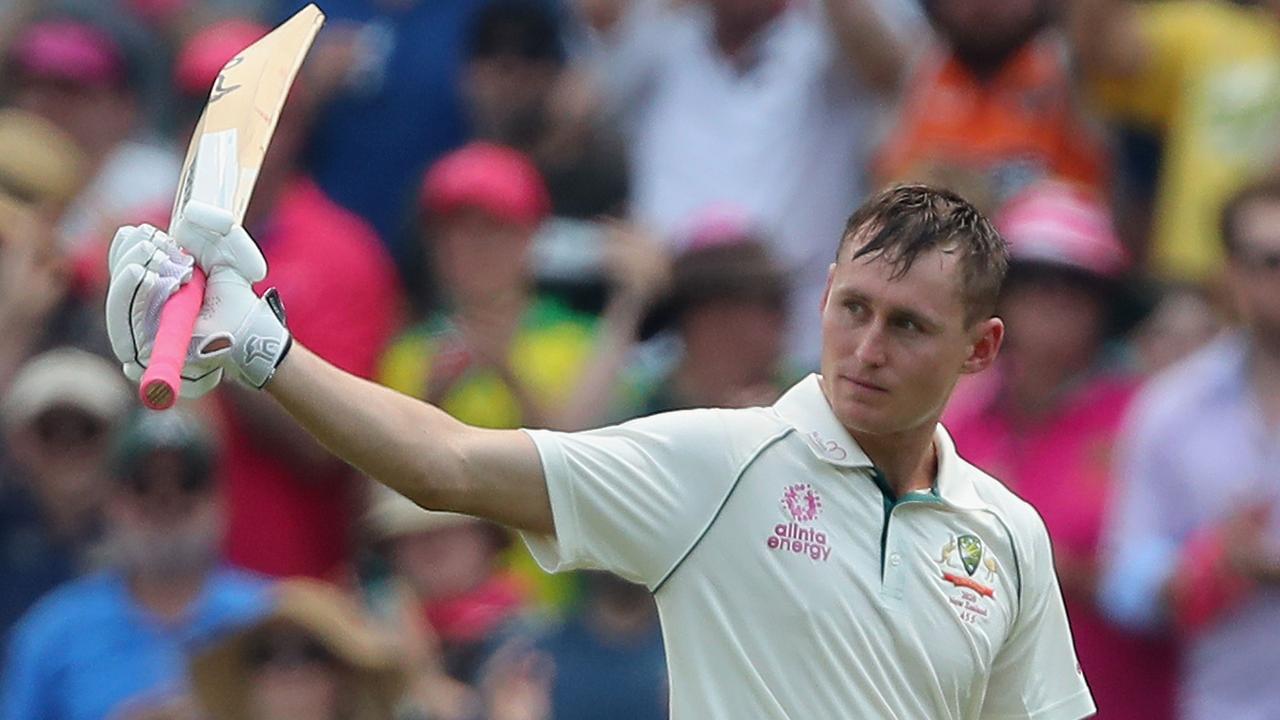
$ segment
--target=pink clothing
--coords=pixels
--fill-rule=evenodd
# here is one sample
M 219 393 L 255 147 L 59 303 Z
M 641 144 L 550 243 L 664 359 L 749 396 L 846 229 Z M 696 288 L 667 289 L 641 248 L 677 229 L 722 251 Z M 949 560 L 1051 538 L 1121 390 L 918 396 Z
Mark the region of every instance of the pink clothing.
M 1005 483 L 1042 513 L 1061 566 L 1065 557 L 1091 562 L 1096 559 L 1105 511 L 1111 489 L 1110 465 L 1113 445 L 1124 414 L 1138 385 L 1137 380 L 1112 376 L 1093 377 L 1071 390 L 1054 416 L 1034 423 L 1014 419 L 1003 401 L 1001 381 L 996 370 L 960 388 L 944 419 L 960 455 Z M 1174 717 L 1175 678 L 1174 647 L 1169 642 L 1128 633 L 1106 622 L 1091 600 L 1070 589 L 1068 577 L 1063 577 L 1064 595 L 1078 657 L 1099 709 L 1098 718 L 1165 720 Z
M 364 377 L 372 376 L 377 359 L 397 328 L 402 297 L 393 263 L 371 227 L 327 198 L 311 181 L 298 179 L 287 188 L 265 226 L 251 229 L 269 263 L 268 278 L 254 288 L 259 292 L 277 286 L 284 302 L 289 328 L 300 343 L 342 369 Z M 345 465 L 322 477 L 307 475 L 287 462 L 280 453 L 253 437 L 245 424 L 238 422 L 230 403 L 224 403 L 228 420 L 226 455 L 227 556 L 237 566 L 276 576 L 302 575 L 336 580 L 350 560 L 354 521 L 362 506 L 354 476 Z

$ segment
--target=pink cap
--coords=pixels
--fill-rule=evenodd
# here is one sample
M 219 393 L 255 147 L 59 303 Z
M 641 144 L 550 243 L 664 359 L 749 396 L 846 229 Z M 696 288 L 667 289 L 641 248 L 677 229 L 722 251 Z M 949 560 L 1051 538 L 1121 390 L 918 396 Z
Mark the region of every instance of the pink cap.
M 126 79 L 125 61 L 120 47 L 110 35 L 98 28 L 83 22 L 72 20 L 50 20 L 35 23 L 26 28 L 16 40 L 10 54 L 12 61 L 25 73 L 39 77 L 60 79 L 93 86 L 122 85 Z
M 1117 238 L 1106 205 L 1094 194 L 1082 188 L 1058 182 L 1045 181 L 1034 185 L 1008 202 L 998 213 L 995 223 L 1009 245 L 1011 259 L 1015 262 L 1031 262 L 1058 265 L 1087 272 L 1103 278 L 1118 279 L 1130 266 L 1129 254 Z
M 223 66 L 245 48 L 269 33 L 269 28 L 243 19 L 233 19 L 212 24 L 195 33 L 183 46 L 176 61 L 174 73 L 174 84 L 182 94 L 203 96 L 208 94 Z
M 550 198 L 542 176 L 529 158 L 517 150 L 485 142 L 476 142 L 468 145 L 447 155 L 434 164 L 427 173 L 421 188 L 420 201 L 429 212 L 439 215 L 447 215 L 466 207 L 477 208 L 510 223 L 532 227 L 540 223 L 550 211 Z
M 694 214 L 682 234 L 682 249 L 691 250 L 741 243 L 757 237 L 757 229 L 746 210 L 732 203 L 722 203 L 709 206 Z

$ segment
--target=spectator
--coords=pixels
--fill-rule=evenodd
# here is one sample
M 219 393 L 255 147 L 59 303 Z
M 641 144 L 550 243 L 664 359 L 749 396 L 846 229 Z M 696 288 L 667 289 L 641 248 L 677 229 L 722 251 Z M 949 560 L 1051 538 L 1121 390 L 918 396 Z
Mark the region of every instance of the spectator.
M 129 392 L 115 364 L 80 350 L 61 348 L 37 356 L 24 365 L 0 402 L 4 430 L 2 447 L 11 463 L 0 462 L 0 578 L 0 635 L 6 634 L 15 621 L 41 596 L 87 569 L 89 544 L 98 538 L 104 500 L 110 490 L 106 471 L 115 428 L 130 406 Z
M 1109 462 L 1113 441 L 1138 380 L 1117 363 L 1106 342 L 1119 334 L 1120 311 L 1128 302 L 1123 284 L 1129 258 L 1114 233 L 1107 212 L 1092 193 L 1053 183 L 1042 183 L 1021 194 L 1001 211 L 996 224 L 1010 245 L 1010 270 L 998 313 L 1008 323 L 1007 341 L 991 379 L 980 388 L 968 384 L 944 419 L 963 457 L 997 476 L 1041 512 L 1053 542 L 1054 560 L 1072 625 L 1077 655 L 1103 718 L 1172 719 L 1174 688 L 1170 644 L 1112 628 L 1094 606 L 1100 530 L 1112 490 Z
M 1058 179 L 1103 190 L 1103 151 L 1076 107 L 1065 41 L 1050 26 L 1052 0 L 930 0 L 923 4 L 938 36 L 911 72 L 898 115 L 875 163 L 879 183 L 908 181 L 929 182 L 951 187 L 988 212 L 994 210 L 1039 179 Z
M 14 372 L 33 352 L 56 340 L 71 340 L 67 316 L 72 315 L 65 300 L 72 280 L 50 228 L 84 181 L 84 158 L 71 137 L 49 122 L 28 112 L 0 109 L 0 336 L 6 340 L 0 344 L 0 392 L 7 384 Z M 100 313 L 94 308 L 94 321 Z
M 461 85 L 474 137 L 519 149 L 530 156 L 546 179 L 554 215 L 590 219 L 605 214 L 624 215 L 627 187 L 626 161 L 620 138 L 605 130 L 602 119 L 594 116 L 588 85 L 578 73 L 567 70 L 564 31 L 552 7 L 538 0 L 490 0 L 478 13 L 470 29 Z
M 172 151 L 136 139 L 139 123 L 136 63 L 131 62 L 121 43 L 103 24 L 75 17 L 54 15 L 31 24 L 20 32 L 6 58 L 5 73 L 10 99 L 15 107 L 43 116 L 73 137 L 87 158 L 88 175 L 92 178 L 68 208 L 58 227 L 60 246 L 67 251 L 78 250 L 85 242 L 111 234 L 108 228 L 152 205 L 171 203 L 181 164 Z
M 786 304 L 790 283 L 785 270 L 778 264 L 741 215 L 727 210 L 712 210 L 703 214 L 693 227 L 687 249 L 674 262 L 672 291 L 649 318 L 650 331 L 662 325 L 673 326 L 683 349 L 674 368 L 639 382 L 629 415 L 646 415 L 664 411 L 700 407 L 743 407 L 772 404 L 781 394 L 788 382 L 783 362 L 786 332 Z
M 207 641 L 263 611 L 263 580 L 216 565 L 220 521 L 213 486 L 216 458 L 207 433 L 183 410 L 160 413 L 140 412 L 123 432 L 113 466 L 116 482 L 107 503 L 106 570 L 55 589 L 27 613 L 11 633 L 0 701 L 0 714 L 8 720 L 63 718 L 70 720 L 126 717 L 185 694 L 185 654 L 197 643 Z
M 1212 340 L 1223 329 L 1219 310 L 1205 291 L 1197 286 L 1185 284 L 1174 284 L 1165 287 L 1151 314 L 1134 333 L 1134 344 L 1138 361 L 1143 375 L 1153 375 L 1185 358 Z
M 500 566 L 499 557 L 511 540 L 504 529 L 482 520 L 456 514 L 426 511 L 392 492 L 378 486 L 369 518 L 370 532 L 390 563 L 390 579 L 371 588 L 371 598 L 381 615 L 398 625 L 401 638 L 412 638 L 411 649 L 418 672 L 413 681 L 413 699 L 428 717 L 450 720 L 469 720 L 478 717 L 486 703 L 478 685 L 483 667 L 501 645 L 518 631 L 527 608 L 527 593 L 519 580 Z
M 1270 669 L 1280 664 L 1280 647 L 1271 639 L 1280 620 L 1280 567 L 1275 559 L 1280 535 L 1276 505 L 1280 492 L 1280 433 L 1280 181 L 1269 179 L 1247 186 L 1225 204 L 1222 226 L 1230 292 L 1241 319 L 1240 326 L 1165 371 L 1144 387 L 1134 404 L 1118 444 L 1118 476 L 1122 484 L 1109 525 L 1108 563 L 1101 587 L 1101 600 L 1112 617 L 1132 628 L 1176 631 L 1185 646 L 1178 711 L 1184 720 L 1273 717 L 1280 713 L 1280 687 L 1272 681 Z
M 392 642 L 378 632 L 356 604 L 335 587 L 310 580 L 288 580 L 273 589 L 270 609 L 252 625 L 224 638 L 197 653 L 191 663 L 192 684 L 200 704 L 212 720 L 391 720 L 402 695 L 405 682 L 403 659 Z
M 1280 149 L 1275 130 L 1280 120 L 1280 82 L 1276 68 L 1280 58 L 1280 28 L 1274 3 L 1200 0 L 1142 3 L 1129 0 L 1073 0 L 1066 4 L 1073 43 L 1092 98 L 1107 117 L 1159 133 L 1164 147 L 1153 212 L 1155 224 L 1146 263 L 1158 279 L 1201 283 L 1216 278 L 1223 264 L 1218 220 L 1223 201 L 1249 179 L 1273 165 Z
M 335 364 L 359 375 L 371 376 L 380 354 L 398 326 L 401 301 L 397 274 L 371 228 L 353 214 L 337 206 L 295 165 L 295 158 L 309 130 L 310 98 L 304 79 L 291 95 L 263 165 L 244 225 L 254 232 L 270 268 L 261 289 L 274 286 L 289 294 L 289 325 L 297 337 Z M 227 557 L 234 565 L 273 576 L 301 575 L 338 581 L 350 574 L 354 527 L 359 511 L 359 486 L 351 469 L 281 418 L 281 409 L 259 393 L 228 386 L 219 397 L 226 419 L 226 457 Z M 190 107 L 200 107 L 222 65 L 268 29 L 241 21 L 215 24 L 190 39 L 180 54 L 174 80 Z
M 550 717 L 559 720 L 602 720 L 608 718 L 625 718 L 629 720 L 665 720 L 667 713 L 666 665 L 660 628 L 652 597 L 647 589 L 603 572 L 585 572 L 584 604 L 581 611 L 568 617 L 562 625 L 538 641 L 534 649 L 545 661 L 550 672 Z
M 593 64 L 611 116 L 624 126 L 629 146 L 633 218 L 667 238 L 679 237 L 680 224 L 704 207 L 727 202 L 747 209 L 758 219 L 773 249 L 803 289 L 792 298 L 790 354 L 806 365 L 816 365 L 821 292 L 831 258 L 826 238 L 838 236 L 851 204 L 866 193 L 863 175 L 878 104 L 896 91 L 905 57 L 888 19 L 889 7 L 900 16 L 910 4 L 855 0 L 788 2 L 784 0 L 698 0 L 694 2 L 578 0 L 584 17 L 595 24 L 600 52 Z
M 323 5 L 328 21 L 307 64 L 328 100 L 319 115 L 308 153 L 309 167 L 321 187 L 343 206 L 351 209 L 373 225 L 398 262 L 405 263 L 409 242 L 400 232 L 412 208 L 417 179 L 431 162 L 465 142 L 466 122 L 458 87 L 466 30 L 481 0 L 426 1 L 422 0 L 330 0 Z M 310 0 L 291 0 L 282 5 L 289 15 Z

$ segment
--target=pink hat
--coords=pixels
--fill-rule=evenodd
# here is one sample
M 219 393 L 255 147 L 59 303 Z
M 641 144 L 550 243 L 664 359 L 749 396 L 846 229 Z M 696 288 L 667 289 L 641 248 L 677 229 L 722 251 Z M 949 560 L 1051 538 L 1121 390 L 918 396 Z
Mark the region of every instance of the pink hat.
M 466 207 L 481 209 L 502 220 L 524 226 L 533 227 L 540 223 L 550 211 L 550 198 L 542 176 L 529 158 L 517 150 L 485 142 L 476 142 L 468 145 L 447 155 L 434 164 L 427 173 L 421 188 L 420 201 L 429 212 L 438 215 L 446 215 Z
M 90 24 L 74 20 L 50 20 L 35 23 L 27 27 L 16 40 L 10 52 L 10 58 L 20 70 L 33 76 L 69 80 L 86 86 L 123 85 L 126 80 L 125 60 L 121 48 L 109 34 Z
M 179 92 L 188 95 L 207 96 L 223 66 L 245 48 L 267 34 L 270 28 L 242 19 L 232 19 L 213 24 L 198 31 L 183 45 L 175 64 L 174 83 Z
M 680 236 L 683 240 L 680 244 L 683 250 L 695 250 L 723 245 L 740 243 L 758 238 L 758 229 L 747 211 L 741 207 L 731 203 L 718 203 L 706 207 L 692 215 Z
M 1105 279 L 1118 280 L 1130 266 L 1130 256 L 1116 236 L 1107 207 L 1097 196 L 1085 189 L 1059 182 L 1045 181 L 1034 185 L 1008 202 L 997 214 L 996 225 L 1008 243 L 1012 261 L 1056 265 L 1083 271 Z

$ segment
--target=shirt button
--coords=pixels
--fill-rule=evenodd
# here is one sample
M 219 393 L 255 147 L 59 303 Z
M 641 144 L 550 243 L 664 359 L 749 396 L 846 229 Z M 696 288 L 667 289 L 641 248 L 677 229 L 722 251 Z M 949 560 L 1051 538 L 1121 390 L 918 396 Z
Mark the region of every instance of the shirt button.
M 895 567 L 899 566 L 901 563 L 901 555 L 895 552 L 890 555 L 889 560 L 891 565 Z

